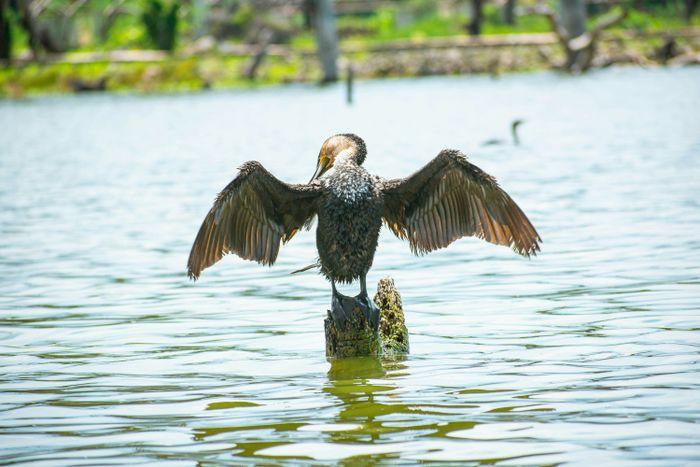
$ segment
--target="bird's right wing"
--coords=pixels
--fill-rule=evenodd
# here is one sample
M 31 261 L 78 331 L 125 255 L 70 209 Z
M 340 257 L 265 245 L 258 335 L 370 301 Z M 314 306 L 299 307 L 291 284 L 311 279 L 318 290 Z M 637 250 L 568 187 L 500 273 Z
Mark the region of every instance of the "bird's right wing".
M 455 150 L 444 150 L 417 173 L 406 178 L 384 181 L 381 186 L 385 201 L 384 221 L 397 237 L 408 240 L 413 251 L 419 254 L 445 247 L 457 239 L 466 236 L 474 236 L 495 244 L 509 246 L 518 253 L 525 256 L 534 255 L 539 249 L 540 237 L 527 217 L 514 201 L 497 183 L 495 179 L 468 161 L 463 154 Z
M 213 206 L 202 223 L 191 250 L 188 262 L 188 275 L 195 281 L 203 270 L 217 262 L 227 253 L 234 253 L 244 259 L 270 265 L 274 263 L 279 252 L 280 242 L 286 243 L 299 229 L 311 222 L 316 213 L 317 200 L 321 192 L 320 184 L 293 185 L 284 183 L 272 175 L 258 162 L 252 161 L 241 165 L 239 173 L 217 196 Z

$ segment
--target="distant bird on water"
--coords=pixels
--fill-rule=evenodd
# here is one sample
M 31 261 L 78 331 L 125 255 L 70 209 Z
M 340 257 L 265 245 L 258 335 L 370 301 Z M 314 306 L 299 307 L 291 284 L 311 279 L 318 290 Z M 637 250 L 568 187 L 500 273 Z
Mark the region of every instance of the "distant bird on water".
M 505 191 L 500 188 L 495 179 L 474 165 L 459 151 L 446 149 L 421 169 L 407 178 L 388 180 L 369 174 L 362 166 L 367 153 L 364 141 L 355 134 L 338 134 L 327 139 L 321 147 L 315 173 L 308 184 L 288 184 L 279 180 L 256 161 L 244 162 L 235 178 L 220 192 L 200 228 L 191 250 L 188 263 L 188 276 L 196 281 L 203 270 L 217 262 L 227 253 L 234 253 L 242 258 L 268 265 L 275 263 L 281 243 L 286 243 L 303 227 L 309 228 L 316 215 L 318 219 L 316 238 L 321 273 L 332 283 L 333 301 L 341 297 L 336 290 L 336 283 L 349 283 L 359 279 L 361 291 L 357 298 L 374 308 L 367 292 L 366 276 L 372 264 L 382 222 L 399 238 L 407 240 L 413 253 L 421 254 L 445 247 L 463 236 L 474 236 L 499 245 L 509 246 L 520 255 L 529 256 L 539 251 L 540 237 L 524 213 Z
M 513 145 L 520 145 L 520 140 L 518 134 L 518 127 L 524 123 L 525 121 L 521 119 L 516 119 L 511 122 L 511 140 Z M 481 146 L 505 145 L 509 143 L 505 139 L 497 138 L 493 138 L 482 142 Z

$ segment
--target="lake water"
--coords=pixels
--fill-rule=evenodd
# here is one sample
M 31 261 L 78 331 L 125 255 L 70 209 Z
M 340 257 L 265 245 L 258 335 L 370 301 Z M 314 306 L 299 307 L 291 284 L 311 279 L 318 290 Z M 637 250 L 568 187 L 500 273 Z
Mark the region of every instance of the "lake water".
M 684 69 L 610 69 L 575 78 L 550 74 L 359 82 L 354 107 L 343 104 L 342 87 L 292 87 L 253 91 L 154 96 L 105 95 L 43 98 L 21 102 L 0 102 L 0 449 L 0 462 L 38 465 L 268 463 L 384 462 L 405 465 L 423 461 L 519 464 L 594 463 L 669 465 L 700 461 L 700 68 Z M 385 177 L 406 176 L 448 146 L 465 150 L 473 162 L 495 176 L 529 216 L 543 237 L 542 254 L 530 260 L 476 239 L 462 239 L 447 249 L 419 258 L 384 229 L 369 283 L 391 274 L 402 293 L 412 352 L 405 359 L 348 361 L 331 366 L 324 356 L 323 319 L 330 300 L 330 285 L 313 272 L 291 277 L 288 273 L 316 258 L 313 231 L 298 235 L 281 253 L 276 266 L 267 268 L 229 256 L 205 272 L 196 285 L 186 279 L 185 266 L 191 243 L 212 200 L 245 160 L 256 159 L 285 181 L 306 182 L 313 171 L 321 142 L 331 134 L 350 131 L 365 137 L 369 150 L 366 168 Z M 483 140 L 509 136 L 509 123 L 522 117 L 521 145 L 481 146 Z

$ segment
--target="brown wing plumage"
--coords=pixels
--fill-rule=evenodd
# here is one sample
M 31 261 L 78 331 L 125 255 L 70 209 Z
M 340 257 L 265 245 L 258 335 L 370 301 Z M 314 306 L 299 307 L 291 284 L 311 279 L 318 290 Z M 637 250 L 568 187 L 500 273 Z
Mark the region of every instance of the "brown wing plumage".
M 467 161 L 463 154 L 455 150 L 443 150 L 436 158 L 409 178 L 385 181 L 382 190 L 385 197 L 384 220 L 393 233 L 402 239 L 408 239 L 413 253 L 421 254 L 445 247 L 463 236 L 474 236 L 496 244 L 508 246 L 521 255 L 529 256 L 537 253 L 541 239 L 530 221 L 508 194 L 499 187 L 495 179 Z
M 246 163 L 239 168 L 240 172 L 217 196 L 213 206 L 203 221 L 191 250 L 188 262 L 188 275 L 195 281 L 203 270 L 217 262 L 227 253 L 234 253 L 242 258 L 268 265 L 273 264 L 277 257 L 281 241 L 285 243 L 302 227 L 310 222 L 316 213 L 316 199 L 320 192 L 320 187 L 314 184 L 302 185 L 292 185 L 284 183 L 272 175 L 259 162 L 252 161 Z

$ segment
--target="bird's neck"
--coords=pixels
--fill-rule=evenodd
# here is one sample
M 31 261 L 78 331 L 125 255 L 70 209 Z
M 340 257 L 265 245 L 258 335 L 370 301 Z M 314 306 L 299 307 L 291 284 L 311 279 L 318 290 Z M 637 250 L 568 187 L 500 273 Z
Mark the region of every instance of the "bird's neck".
M 353 149 L 345 149 L 338 154 L 335 158 L 333 165 L 336 169 L 337 168 L 352 166 L 357 166 L 356 151 Z
M 517 131 L 518 125 L 512 125 L 511 129 L 511 133 L 513 142 L 515 145 L 519 145 L 519 139 Z

